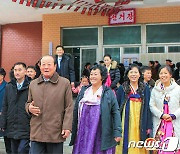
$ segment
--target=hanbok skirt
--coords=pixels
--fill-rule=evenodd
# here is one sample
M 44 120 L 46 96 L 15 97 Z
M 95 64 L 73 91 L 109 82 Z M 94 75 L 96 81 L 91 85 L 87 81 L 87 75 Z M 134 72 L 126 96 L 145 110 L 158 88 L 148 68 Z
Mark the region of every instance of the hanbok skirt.
M 90 105 L 84 104 L 82 110 L 80 118 L 78 130 L 77 135 L 73 149 L 73 154 L 115 154 L 115 147 L 102 151 L 101 148 L 101 126 L 100 109 L 100 105 Z

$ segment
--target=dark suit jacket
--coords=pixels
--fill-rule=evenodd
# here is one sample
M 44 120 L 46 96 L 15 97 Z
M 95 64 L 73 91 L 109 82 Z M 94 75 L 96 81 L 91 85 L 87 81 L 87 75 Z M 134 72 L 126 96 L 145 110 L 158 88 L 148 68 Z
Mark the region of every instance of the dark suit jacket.
M 74 66 L 71 55 L 65 54 L 63 54 L 60 66 L 60 70 L 58 64 L 58 57 L 56 54 L 55 59 L 57 66 L 56 71 L 59 75 L 68 79 L 69 80 L 71 81 L 69 82 L 75 82 L 75 75 Z

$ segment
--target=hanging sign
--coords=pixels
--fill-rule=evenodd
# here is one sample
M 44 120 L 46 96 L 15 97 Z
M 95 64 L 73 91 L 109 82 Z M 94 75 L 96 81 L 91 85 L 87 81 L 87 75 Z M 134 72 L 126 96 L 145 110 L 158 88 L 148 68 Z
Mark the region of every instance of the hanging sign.
M 124 9 L 120 10 L 118 13 L 114 14 L 116 13 L 110 15 L 109 18 L 109 25 L 120 24 L 133 24 L 137 21 L 135 21 L 136 18 L 135 17 L 136 13 L 135 15 L 135 9 Z

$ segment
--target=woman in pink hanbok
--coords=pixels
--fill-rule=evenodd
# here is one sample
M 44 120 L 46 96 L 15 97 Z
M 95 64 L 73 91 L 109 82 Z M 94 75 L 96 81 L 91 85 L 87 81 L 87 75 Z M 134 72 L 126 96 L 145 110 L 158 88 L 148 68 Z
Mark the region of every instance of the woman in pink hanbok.
M 154 89 L 152 91 L 150 102 L 150 108 L 153 115 L 153 135 L 156 140 L 160 141 L 159 147 L 157 150 L 158 154 L 180 154 L 180 144 L 177 144 L 177 147 L 172 151 L 168 151 L 164 150 L 163 145 L 167 146 L 164 148 L 168 148 L 168 144 L 169 140 L 165 141 L 167 137 L 176 137 L 180 140 L 180 86 L 176 83 L 172 77 L 172 71 L 170 67 L 168 66 L 162 66 L 159 71 L 159 77 L 160 79 L 156 81 Z

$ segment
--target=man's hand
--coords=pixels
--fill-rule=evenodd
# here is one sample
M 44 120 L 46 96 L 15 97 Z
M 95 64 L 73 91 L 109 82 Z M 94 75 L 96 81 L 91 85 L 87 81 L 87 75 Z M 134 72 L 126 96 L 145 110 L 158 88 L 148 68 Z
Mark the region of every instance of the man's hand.
M 71 132 L 69 131 L 71 130 L 62 130 L 62 134 L 61 132 L 63 138 L 68 138 L 69 137 Z
M 40 108 L 36 106 L 34 106 L 34 102 L 33 100 L 30 104 L 28 109 L 30 113 L 31 113 L 36 116 L 39 116 L 40 112 Z

